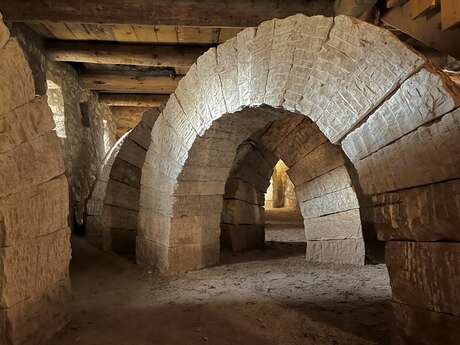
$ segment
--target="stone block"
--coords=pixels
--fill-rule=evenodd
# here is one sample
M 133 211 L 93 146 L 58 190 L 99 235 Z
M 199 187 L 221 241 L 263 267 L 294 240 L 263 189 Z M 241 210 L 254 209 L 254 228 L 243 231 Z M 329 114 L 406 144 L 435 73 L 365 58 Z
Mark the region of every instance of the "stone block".
M 460 296 L 457 291 L 460 284 L 460 243 L 451 242 L 411 242 L 389 241 L 386 245 L 385 259 L 390 277 L 392 289 L 393 300 L 400 303 L 436 312 L 448 313 L 456 316 L 460 316 Z
M 172 274 L 194 270 L 214 265 L 219 262 L 220 254 L 220 244 L 218 240 L 216 243 L 207 245 L 199 245 L 193 244 L 169 247 L 168 254 L 167 274 Z
M 404 82 L 396 92 L 374 112 L 368 117 L 364 123 L 348 135 L 342 142 L 342 147 L 351 161 L 357 161 L 375 152 L 379 149 L 398 139 L 424 124 L 452 111 L 460 99 L 451 92 L 439 73 L 423 68 Z
M 331 142 L 336 143 L 415 71 L 425 63 L 424 59 L 408 48 L 394 36 L 382 29 L 367 23 L 345 16 L 336 16 L 328 38 L 319 53 L 311 72 L 311 77 L 307 79 L 302 100 L 300 106 L 300 112 L 311 116 Z
M 68 197 L 68 184 L 65 176 L 62 175 L 56 178 L 37 186 L 29 187 L 24 189 L 18 193 L 10 195 L 0 200 L 0 222 L 2 230 L 0 234 L 0 247 L 11 246 L 19 242 L 29 240 L 52 233 L 60 229 L 66 228 L 68 225 L 69 202 Z
M 432 345 L 436 344 L 449 345 L 454 345 L 458 344 L 458 334 L 460 327 L 460 318 L 449 314 L 433 312 L 415 307 L 410 306 L 395 302 L 393 302 L 392 306 L 394 318 L 394 343 L 400 345 Z
M 0 115 L 4 114 L 33 100 L 35 96 L 35 92 L 34 81 L 31 70 L 20 44 L 16 38 L 10 38 L 0 51 Z
M 315 148 L 321 151 L 325 148 L 321 146 L 327 143 L 327 139 L 318 128 L 317 125 L 308 119 L 304 119 L 301 123 L 280 142 L 278 146 L 274 148 L 274 152 L 285 162 L 288 167 L 292 168 L 305 157 L 314 152 Z
M 5 247 L 0 251 L 0 262 L 2 266 L 2 272 L 0 282 L 0 308 L 7 308 L 28 299 L 32 299 L 40 296 L 46 293 L 47 289 L 60 281 L 68 279 L 68 267 L 70 259 L 70 233 L 67 228 L 25 242 L 18 243 L 13 246 Z
M 3 19 L 1 12 L 0 15 L 0 49 L 2 49 L 8 41 L 10 37 L 10 32 L 8 28 L 5 24 L 2 19 Z
M 222 223 L 231 224 L 264 224 L 265 218 L 265 211 L 263 206 L 256 205 L 239 200 L 232 199 L 228 199 L 224 201 L 222 213 Z
M 355 239 L 362 238 L 362 229 L 359 208 L 347 211 L 315 218 L 306 219 L 304 224 L 306 239 L 311 241 L 315 240 L 319 241 L 320 240 L 332 239 L 339 240 L 353 238 Z
M 123 144 L 117 156 L 117 159 L 121 159 L 141 169 L 144 163 L 146 156 L 146 152 L 145 148 L 139 145 L 132 140 L 128 137 Z
M 104 226 L 104 228 L 116 228 L 137 231 L 137 221 L 138 211 L 109 205 L 105 205 L 102 216 L 102 223 Z
M 238 252 L 260 248 L 264 247 L 265 239 L 265 232 L 263 224 L 250 224 L 252 225 L 244 224 L 221 224 L 221 243 L 223 247 L 230 249 L 234 252 Z
M 45 344 L 70 321 L 70 311 L 68 307 L 71 299 L 70 285 L 70 281 L 67 279 L 59 282 L 53 286 L 50 286 L 42 295 L 22 301 L 7 309 L 0 309 L 0 331 L 4 331 L 1 328 L 2 317 L 5 327 L 5 332 L 0 332 L 0 341 L 5 341 L 1 344 L 25 345 Z
M 219 241 L 220 233 L 220 227 L 221 213 L 210 213 L 206 215 L 196 215 L 177 217 L 171 219 L 171 229 L 169 243 L 172 246 L 189 245 L 187 244 L 207 245 Z
M 140 188 L 142 169 L 124 160 L 120 159 L 116 159 L 112 167 L 110 174 L 110 178 L 117 181 L 136 188 Z
M 222 195 L 191 195 L 187 196 L 183 195 L 181 196 L 176 196 L 173 208 L 175 217 L 191 216 L 194 215 L 199 216 L 203 216 L 211 214 L 220 214 L 222 210 L 223 200 Z
M 346 188 L 351 186 L 351 180 L 348 172 L 345 166 L 341 166 L 312 180 L 306 182 L 300 185 L 296 186 L 295 190 L 297 199 L 300 203 L 301 202 L 313 199 L 329 193 L 338 191 Z
M 105 202 L 105 205 L 109 205 L 136 211 L 139 209 L 139 199 L 140 191 L 139 189 L 120 182 L 114 180 L 110 180 L 107 187 Z
M 221 44 L 217 48 L 217 65 L 216 69 L 219 75 L 222 87 L 222 91 L 228 113 L 236 111 L 239 107 L 238 73 L 237 68 L 238 63 L 237 58 L 238 53 L 236 47 L 237 41 L 235 37 Z
M 370 195 L 428 184 L 460 177 L 460 143 L 458 139 L 460 135 L 460 108 L 443 116 L 436 121 L 421 127 L 398 140 L 384 147 L 373 154 L 359 161 L 355 165 L 359 175 L 359 180 L 364 192 Z
M 359 203 L 353 187 L 348 187 L 348 188 L 331 193 L 303 202 L 299 205 L 303 216 L 305 220 L 331 214 L 359 208 Z
M 373 216 L 372 221 L 377 231 L 379 239 L 384 241 L 395 240 L 437 241 L 441 240 L 460 241 L 460 234 L 458 230 L 460 222 L 460 206 L 458 200 L 460 200 L 460 180 L 453 180 L 420 187 L 408 189 L 396 192 L 382 194 L 372 197 L 373 207 L 372 212 Z
M 146 150 L 148 150 L 150 146 L 151 140 L 151 128 L 149 128 L 147 124 L 145 124 L 141 121 L 139 124 L 130 131 L 128 137 L 133 141 Z
M 51 179 L 64 173 L 64 167 L 59 141 L 54 131 L 51 130 L 29 141 L 23 143 L 17 146 L 12 150 L 0 155 L 0 197 L 16 192 L 23 188 L 42 183 Z M 15 174 L 10 173 L 15 170 Z
M 333 145 L 327 142 L 319 146 L 310 153 L 302 158 L 292 166 L 289 166 L 288 174 L 291 180 L 296 186 L 313 179 L 344 165 L 344 158 L 340 146 Z
M 225 190 L 224 199 L 235 199 L 247 202 L 253 204 L 263 206 L 265 199 L 264 194 L 255 189 L 255 188 L 246 182 L 242 180 L 234 178 L 229 178 L 225 186 Z
M 36 97 L 35 99 L 23 105 L 0 116 L 0 152 L 6 152 L 12 149 L 16 146 L 27 141 L 35 138 L 41 134 L 51 130 L 55 127 L 52 114 L 47 103 L 46 98 L 40 97 Z
M 311 262 L 345 264 L 364 265 L 365 259 L 365 251 L 363 239 L 341 239 L 339 240 L 331 240 L 307 241 L 306 252 L 306 260 Z

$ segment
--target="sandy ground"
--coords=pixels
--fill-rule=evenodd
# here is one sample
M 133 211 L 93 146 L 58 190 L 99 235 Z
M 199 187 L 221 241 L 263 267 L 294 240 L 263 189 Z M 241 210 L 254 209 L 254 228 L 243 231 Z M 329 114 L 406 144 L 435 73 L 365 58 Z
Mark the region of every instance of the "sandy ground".
M 381 265 L 359 267 L 307 264 L 304 260 L 304 244 L 269 243 L 266 249 L 235 256 L 229 253 L 223 254 L 222 263 L 218 266 L 169 278 L 162 277 L 155 272 L 141 269 L 132 262 L 114 254 L 101 252 L 87 244 L 80 238 L 73 238 L 73 259 L 71 265 L 71 274 L 74 296 L 72 307 L 73 320 L 49 345 L 199 345 L 207 344 L 224 345 L 298 345 L 388 344 L 390 309 L 389 301 L 390 291 L 386 267 Z M 268 231 L 267 239 L 277 239 L 280 235 Z M 284 234 L 299 236 L 300 228 Z

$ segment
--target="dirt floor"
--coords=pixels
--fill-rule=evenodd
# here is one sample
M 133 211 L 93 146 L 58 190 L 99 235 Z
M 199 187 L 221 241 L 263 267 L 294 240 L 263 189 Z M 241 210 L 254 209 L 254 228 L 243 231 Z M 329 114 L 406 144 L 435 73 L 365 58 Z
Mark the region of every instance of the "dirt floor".
M 199 344 L 232 345 L 334 345 L 385 344 L 389 342 L 390 295 L 389 282 L 385 266 L 378 265 L 359 267 L 309 264 L 304 261 L 305 244 L 294 241 L 287 243 L 269 242 L 266 249 L 235 256 L 229 253 L 224 254 L 220 266 L 187 273 L 168 279 L 150 270 L 143 270 L 127 259 L 95 249 L 80 238 L 73 238 L 73 259 L 71 265 L 71 274 L 74 296 L 72 306 L 73 320 L 49 345 L 195 345 Z M 280 240 L 279 229 L 267 231 L 267 240 Z M 293 228 L 285 233 L 285 240 L 293 235 L 301 239 L 301 229 Z

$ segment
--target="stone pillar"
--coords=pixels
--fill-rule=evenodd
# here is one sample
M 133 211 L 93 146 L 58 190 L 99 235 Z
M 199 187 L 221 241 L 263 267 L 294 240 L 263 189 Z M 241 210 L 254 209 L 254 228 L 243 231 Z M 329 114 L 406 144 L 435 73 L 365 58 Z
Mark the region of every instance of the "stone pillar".
M 70 288 L 68 269 L 70 258 L 70 232 L 68 226 L 68 186 L 64 173 L 64 166 L 59 142 L 55 132 L 53 118 L 45 97 L 35 97 L 34 78 L 19 43 L 15 38 L 7 36 L 8 31 L 0 20 L 0 343 L 10 345 L 24 345 L 44 343 L 69 320 L 69 314 L 65 306 L 69 299 Z

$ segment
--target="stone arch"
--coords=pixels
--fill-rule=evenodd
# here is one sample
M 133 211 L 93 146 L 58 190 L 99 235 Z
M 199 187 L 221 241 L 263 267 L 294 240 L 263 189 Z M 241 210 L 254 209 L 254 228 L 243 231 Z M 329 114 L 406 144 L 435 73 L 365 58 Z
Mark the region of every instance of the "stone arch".
M 158 110 L 152 110 L 144 113 L 142 118 L 138 125 L 120 138 L 108 153 L 99 169 L 97 179 L 94 185 L 90 198 L 87 203 L 86 236 L 89 242 L 101 248 L 122 254 L 135 255 L 136 234 L 142 166 L 144 165 L 146 152 L 150 145 L 150 133 L 158 115 Z
M 46 95 L 39 96 L 34 83 L 35 79 L 25 54 L 18 40 L 10 35 L 0 16 L 0 344 L 26 344 L 39 342 L 44 343 L 70 319 L 65 305 L 70 298 L 70 286 L 68 268 L 70 257 L 70 232 L 68 224 L 68 208 L 69 203 L 68 188 L 59 141 L 54 130 L 53 115 L 47 103 Z
M 295 187 L 296 195 L 303 218 L 307 243 L 306 256 L 308 261 L 356 264 L 364 264 L 365 252 L 362 230 L 359 200 L 351 179 L 346 158 L 339 146 L 331 144 L 312 121 L 300 115 L 286 113 L 282 118 L 270 124 L 262 132 L 252 136 L 239 147 L 225 187 L 224 202 L 221 227 L 224 237 L 234 250 L 260 247 L 264 242 L 264 193 L 268 187 L 273 169 L 278 160 L 283 160 L 289 168 L 288 174 Z
M 152 130 L 152 143 L 147 153 L 142 175 L 137 244 L 138 263 L 155 265 L 165 271 L 174 272 L 198 268 L 217 262 L 218 225 L 225 185 L 237 147 L 254 133 L 279 117 L 282 110 L 298 113 L 312 120 L 332 144 L 341 145 L 357 172 L 361 189 L 371 200 L 368 222 L 376 228 L 380 239 L 387 240 L 386 259 L 391 279 L 395 312 L 400 336 L 409 338 L 419 331 L 416 320 L 431 320 L 422 331 L 434 335 L 443 323 L 456 324 L 460 315 L 457 288 L 460 284 L 457 262 L 460 258 L 458 226 L 459 222 L 458 185 L 460 174 L 460 121 L 458 90 L 424 58 L 407 47 L 386 30 L 345 16 L 331 18 L 296 15 L 285 19 L 264 22 L 257 28 L 249 28 L 239 33 L 237 37 L 209 50 L 191 68 L 167 103 Z M 265 107 L 262 117 L 257 115 L 261 107 Z

